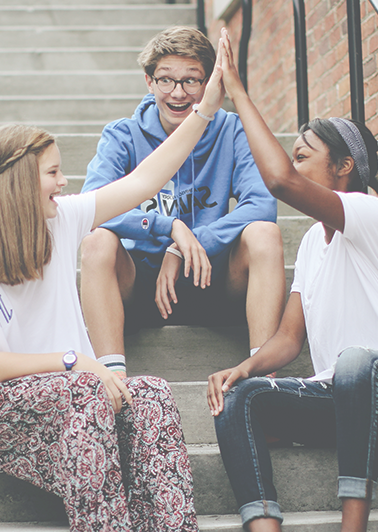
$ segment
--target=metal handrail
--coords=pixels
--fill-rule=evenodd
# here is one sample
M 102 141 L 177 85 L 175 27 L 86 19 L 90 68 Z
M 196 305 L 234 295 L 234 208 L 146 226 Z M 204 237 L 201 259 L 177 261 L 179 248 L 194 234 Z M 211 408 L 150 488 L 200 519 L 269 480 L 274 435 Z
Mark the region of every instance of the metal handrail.
M 362 123 L 365 123 L 364 97 L 362 55 L 361 23 L 360 6 L 360 0 L 347 0 L 348 41 L 349 53 L 350 79 L 351 114 L 352 118 Z
M 207 30 L 205 20 L 205 7 L 204 0 L 197 0 L 197 26 L 200 31 L 206 36 L 207 36 Z
M 252 30 L 252 0 L 242 0 L 242 32 L 240 41 L 239 46 L 239 61 L 238 63 L 239 75 L 246 91 L 248 94 L 248 70 L 247 66 L 249 42 Z
M 352 118 L 361 122 L 365 122 L 362 53 L 360 0 L 347 0 L 348 36 L 350 75 L 351 112 Z M 294 17 L 297 95 L 298 129 L 305 123 L 309 122 L 309 110 L 308 87 L 306 32 L 305 11 L 304 0 L 293 0 Z M 248 93 L 247 66 L 249 42 L 252 30 L 252 0 L 241 0 L 242 6 L 242 32 L 239 47 L 239 75 L 246 90 Z M 197 0 L 197 26 L 206 35 L 204 0 Z M 378 12 L 378 0 L 369 0 L 374 9 Z
M 301 126 L 309 121 L 309 110 L 308 87 L 307 58 L 306 33 L 305 11 L 304 0 L 293 0 L 295 34 L 296 77 L 297 87 L 297 101 L 298 131 Z

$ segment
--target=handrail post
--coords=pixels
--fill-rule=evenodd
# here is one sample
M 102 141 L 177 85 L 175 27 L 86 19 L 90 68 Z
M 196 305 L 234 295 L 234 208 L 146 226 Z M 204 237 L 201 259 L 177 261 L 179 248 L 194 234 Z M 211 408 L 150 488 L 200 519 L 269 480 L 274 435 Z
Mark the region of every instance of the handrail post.
M 248 56 L 248 49 L 252 28 L 252 0 L 242 0 L 242 32 L 240 41 L 239 46 L 239 59 L 238 63 L 239 75 L 245 89 L 248 94 L 248 68 L 247 64 Z
M 361 25 L 360 3 L 359 0 L 347 0 L 348 39 L 349 53 L 350 79 L 351 109 L 351 118 L 365 124 L 364 97 L 362 54 Z
M 309 121 L 308 85 L 307 64 L 306 30 L 304 0 L 293 0 L 295 32 L 295 44 L 296 66 L 297 96 L 298 131 L 301 126 Z
M 199 30 L 206 36 L 207 36 L 207 31 L 205 21 L 205 7 L 204 0 L 197 0 L 197 25 Z

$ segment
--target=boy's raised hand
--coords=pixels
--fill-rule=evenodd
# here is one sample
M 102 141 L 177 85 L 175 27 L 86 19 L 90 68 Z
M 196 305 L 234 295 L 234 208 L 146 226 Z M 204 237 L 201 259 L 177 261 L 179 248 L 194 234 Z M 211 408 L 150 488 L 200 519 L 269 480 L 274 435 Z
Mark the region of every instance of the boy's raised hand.
M 222 79 L 221 56 L 221 44 L 219 40 L 216 60 L 213 71 L 206 86 L 205 92 L 200 104 L 201 112 L 207 116 L 213 116 L 219 109 L 224 101 L 225 90 Z

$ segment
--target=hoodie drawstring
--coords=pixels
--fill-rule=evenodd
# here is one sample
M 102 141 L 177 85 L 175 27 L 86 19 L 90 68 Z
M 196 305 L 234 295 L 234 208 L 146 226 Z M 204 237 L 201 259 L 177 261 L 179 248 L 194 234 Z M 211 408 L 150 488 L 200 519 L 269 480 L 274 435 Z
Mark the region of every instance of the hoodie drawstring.
M 194 181 L 195 177 L 194 160 L 194 154 L 192 150 L 191 155 L 191 159 L 192 179 L 192 224 L 192 230 L 195 226 L 195 222 L 194 203 L 194 196 L 195 190 Z

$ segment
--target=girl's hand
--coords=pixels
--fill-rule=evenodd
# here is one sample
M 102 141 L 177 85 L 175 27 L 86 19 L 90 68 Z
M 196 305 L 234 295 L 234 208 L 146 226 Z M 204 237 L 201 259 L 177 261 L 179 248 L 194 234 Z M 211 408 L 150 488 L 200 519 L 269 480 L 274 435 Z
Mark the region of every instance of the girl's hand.
M 234 62 L 233 53 L 228 33 L 226 28 L 222 28 L 221 31 L 220 45 L 221 63 L 223 74 L 223 82 L 227 93 L 232 102 L 239 92 L 245 94 L 245 90 L 238 73 L 237 68 Z
M 77 352 L 78 358 L 77 362 L 73 368 L 73 370 L 85 371 L 89 371 L 97 375 L 103 382 L 112 405 L 115 412 L 118 413 L 121 411 L 123 397 L 130 406 L 132 403 L 132 398 L 126 385 L 112 372 L 105 366 L 97 361 Z
M 217 416 L 223 409 L 224 404 L 223 393 L 228 391 L 235 382 L 242 379 L 247 379 L 249 376 L 248 372 L 244 369 L 242 365 L 220 371 L 213 374 L 208 377 L 208 382 L 207 399 L 210 410 L 212 416 Z

